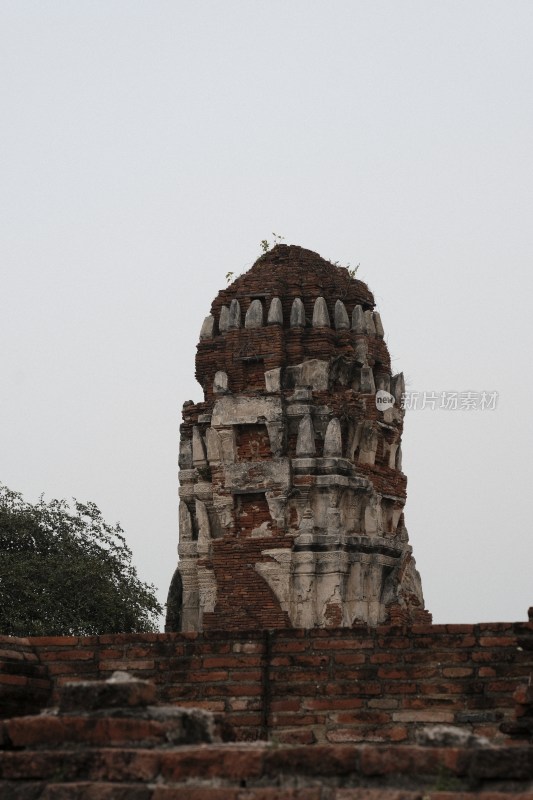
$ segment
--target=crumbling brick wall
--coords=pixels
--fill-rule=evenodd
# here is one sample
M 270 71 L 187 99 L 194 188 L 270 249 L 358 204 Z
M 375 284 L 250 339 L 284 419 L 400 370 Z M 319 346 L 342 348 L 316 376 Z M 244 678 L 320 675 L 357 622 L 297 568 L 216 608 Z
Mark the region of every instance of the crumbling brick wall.
M 57 687 L 72 679 L 99 679 L 109 677 L 115 669 L 125 670 L 156 683 L 160 702 L 207 709 L 224 715 L 240 740 L 268 739 L 289 742 L 413 742 L 418 727 L 438 723 L 452 724 L 499 741 L 504 739 L 499 725 L 514 721 L 515 707 L 514 691 L 528 680 L 533 668 L 533 622 L 399 627 L 260 631 L 174 634 L 132 634 L 85 637 L 32 638 L 27 640 L 44 689 L 47 674 L 54 687 L 49 702 L 57 701 Z M 5 692 L 0 709 L 2 717 L 11 716 L 15 703 L 6 704 Z
M 156 693 L 154 684 L 116 671 L 108 681 L 72 682 L 60 687 L 58 708 L 45 714 L 0 721 L 0 797 L 11 800 L 85 800 L 105 798 L 116 800 L 453 800 L 472 800 L 481 794 L 486 800 L 530 800 L 533 787 L 533 749 L 526 746 L 493 746 L 488 741 L 457 729 L 436 727 L 420 732 L 417 745 L 343 744 L 294 745 L 269 742 L 235 743 L 227 741 L 228 728 L 210 712 L 154 704 Z

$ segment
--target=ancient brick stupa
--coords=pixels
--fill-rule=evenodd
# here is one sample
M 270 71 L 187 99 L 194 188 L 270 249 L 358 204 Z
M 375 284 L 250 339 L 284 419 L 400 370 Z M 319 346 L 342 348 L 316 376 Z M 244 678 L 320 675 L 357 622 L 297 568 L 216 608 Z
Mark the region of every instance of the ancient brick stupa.
M 403 517 L 407 482 L 401 468 L 401 452 L 403 375 L 391 375 L 390 359 L 373 296 L 365 284 L 313 252 L 295 246 L 277 245 L 217 296 L 201 329 L 195 373 L 204 391 L 204 403 L 184 403 L 180 448 L 180 512 L 179 563 L 169 591 L 167 630 L 186 631 L 300 627 L 328 627 L 429 621 Z

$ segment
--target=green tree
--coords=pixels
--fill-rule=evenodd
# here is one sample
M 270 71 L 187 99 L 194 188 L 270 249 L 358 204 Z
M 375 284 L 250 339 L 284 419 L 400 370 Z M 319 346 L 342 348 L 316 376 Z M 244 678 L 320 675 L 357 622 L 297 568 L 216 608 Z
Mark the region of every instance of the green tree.
M 111 526 L 104 521 L 98 507 L 91 502 L 85 504 L 74 500 L 72 508 L 64 500 L 52 500 L 46 504 L 43 498 L 33 505 L 25 501 L 20 494 L 0 484 L 0 634 L 19 636 L 36 635 L 87 635 L 109 633 L 152 631 L 157 629 L 156 621 L 163 608 L 156 599 L 154 587 L 141 582 L 131 562 L 132 554 L 125 541 L 120 525 Z

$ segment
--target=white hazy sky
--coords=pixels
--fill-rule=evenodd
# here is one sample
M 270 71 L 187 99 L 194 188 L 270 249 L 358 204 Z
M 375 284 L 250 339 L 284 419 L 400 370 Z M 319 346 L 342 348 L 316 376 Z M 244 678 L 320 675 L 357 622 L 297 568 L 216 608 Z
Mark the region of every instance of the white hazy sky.
M 163 601 L 177 560 L 178 425 L 183 401 L 202 397 L 194 378 L 194 355 L 201 323 L 228 271 L 245 271 L 260 254 L 259 241 L 275 232 L 332 260 L 361 265 L 358 274 L 374 290 L 396 371 L 404 370 L 411 391 L 499 391 L 496 411 L 412 411 L 407 414 L 403 447 L 408 486 L 406 520 L 429 607 L 437 623 L 524 619 L 533 599 L 531 556 L 532 438 L 531 306 L 533 282 L 533 3 L 527 0 L 206 0 L 202 2 L 151 0 L 0 0 L 0 301 L 1 369 L 0 479 L 33 501 L 40 495 L 96 501 L 108 521 L 123 524 L 141 578 L 155 584 Z

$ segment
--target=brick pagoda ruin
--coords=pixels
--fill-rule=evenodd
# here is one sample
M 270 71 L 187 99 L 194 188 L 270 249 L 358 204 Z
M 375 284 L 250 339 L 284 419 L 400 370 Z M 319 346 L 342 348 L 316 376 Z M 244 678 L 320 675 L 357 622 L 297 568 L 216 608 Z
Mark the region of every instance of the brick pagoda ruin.
M 402 473 L 401 456 L 403 374 L 393 375 L 381 321 L 370 289 L 342 268 L 303 248 L 279 244 L 259 258 L 249 270 L 219 292 L 201 329 L 196 359 L 196 376 L 204 391 L 204 402 L 184 404 L 180 446 L 179 562 L 170 589 L 166 631 L 236 630 L 327 627 L 430 622 L 405 525 L 406 476 Z

